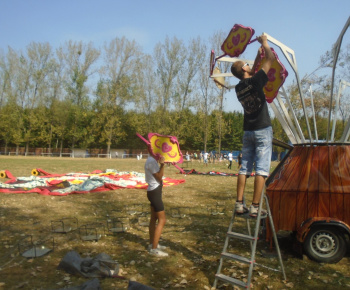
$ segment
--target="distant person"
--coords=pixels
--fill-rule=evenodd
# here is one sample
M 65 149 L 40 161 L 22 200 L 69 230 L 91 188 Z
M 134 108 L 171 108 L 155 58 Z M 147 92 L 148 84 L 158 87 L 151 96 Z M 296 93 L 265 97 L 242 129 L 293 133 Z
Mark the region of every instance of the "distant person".
M 239 171 L 242 165 L 242 153 L 240 152 L 238 156 L 238 169 Z
M 228 169 L 231 169 L 232 167 L 233 156 L 232 152 L 229 152 L 228 156 L 229 166 L 228 164 Z
M 205 151 L 203 155 L 203 161 L 206 167 L 208 166 L 208 161 L 209 153 Z
M 147 193 L 147 197 L 150 202 L 151 210 L 151 216 L 149 226 L 149 253 L 156 256 L 161 257 L 165 257 L 169 254 L 163 251 L 167 248 L 158 244 L 164 227 L 166 222 L 166 218 L 163 201 L 162 200 L 162 192 L 163 184 L 162 180 L 164 173 L 164 163 L 165 159 L 164 157 L 160 157 L 158 162 L 151 154 L 150 148 L 149 151 L 149 156 L 144 166 L 145 170 L 145 179 L 148 184 Z
M 241 81 L 235 86 L 236 95 L 244 110 L 244 119 L 243 126 L 244 132 L 243 139 L 242 162 L 237 181 L 237 199 L 235 207 L 236 214 L 242 214 L 248 211 L 243 202 L 244 191 L 247 177 L 252 173 L 254 161 L 256 171 L 252 204 L 249 209 L 249 213 L 251 217 L 257 217 L 261 195 L 264 188 L 266 178 L 269 174 L 272 150 L 272 127 L 267 105 L 266 98 L 263 89 L 268 81 L 267 73 L 269 72 L 275 57 L 268 43 L 266 35 L 262 35 L 257 38 L 261 46 L 258 51 L 255 61 L 251 69 L 249 64 L 239 60 L 234 62 L 231 67 L 231 73 Z M 255 69 L 260 61 L 260 56 L 264 50 L 264 62 L 260 70 L 255 73 Z M 262 214 L 265 215 L 266 211 L 262 209 Z

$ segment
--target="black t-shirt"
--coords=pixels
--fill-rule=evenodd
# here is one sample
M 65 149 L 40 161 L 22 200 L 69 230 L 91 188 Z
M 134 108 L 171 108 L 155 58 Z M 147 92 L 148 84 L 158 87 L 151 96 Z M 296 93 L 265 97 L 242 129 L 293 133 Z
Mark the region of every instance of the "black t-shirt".
M 255 75 L 250 78 L 243 79 L 236 85 L 235 90 L 239 101 L 242 105 L 244 110 L 244 125 L 243 127 L 244 131 L 252 131 L 262 129 L 271 126 L 271 122 L 270 117 L 268 111 L 267 104 L 263 88 L 266 84 L 268 80 L 266 73 L 261 69 Z

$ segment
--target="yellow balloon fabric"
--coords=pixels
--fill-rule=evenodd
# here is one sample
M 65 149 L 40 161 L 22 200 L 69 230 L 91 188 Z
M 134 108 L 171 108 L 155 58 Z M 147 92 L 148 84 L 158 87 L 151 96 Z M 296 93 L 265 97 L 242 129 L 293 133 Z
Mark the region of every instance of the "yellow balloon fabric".
M 31 172 L 32 175 L 37 176 L 39 175 L 39 173 L 37 169 L 33 169 Z

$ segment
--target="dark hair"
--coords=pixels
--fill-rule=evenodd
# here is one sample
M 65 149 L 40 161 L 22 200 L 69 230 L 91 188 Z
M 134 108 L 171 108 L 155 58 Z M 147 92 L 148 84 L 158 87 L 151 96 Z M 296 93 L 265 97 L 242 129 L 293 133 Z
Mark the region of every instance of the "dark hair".
M 243 78 L 244 72 L 242 69 L 243 63 L 242 61 L 237 61 L 233 63 L 231 67 L 231 71 L 234 76 L 241 80 Z

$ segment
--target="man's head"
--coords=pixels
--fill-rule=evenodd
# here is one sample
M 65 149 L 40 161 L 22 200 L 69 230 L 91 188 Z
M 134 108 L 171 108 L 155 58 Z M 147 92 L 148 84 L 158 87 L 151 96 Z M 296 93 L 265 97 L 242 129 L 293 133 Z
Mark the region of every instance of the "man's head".
M 237 61 L 233 63 L 231 67 L 231 71 L 234 76 L 241 80 L 246 76 L 250 76 L 251 74 L 251 68 L 250 68 L 248 63 L 244 63 L 243 61 Z M 245 75 L 246 72 L 249 75 Z

